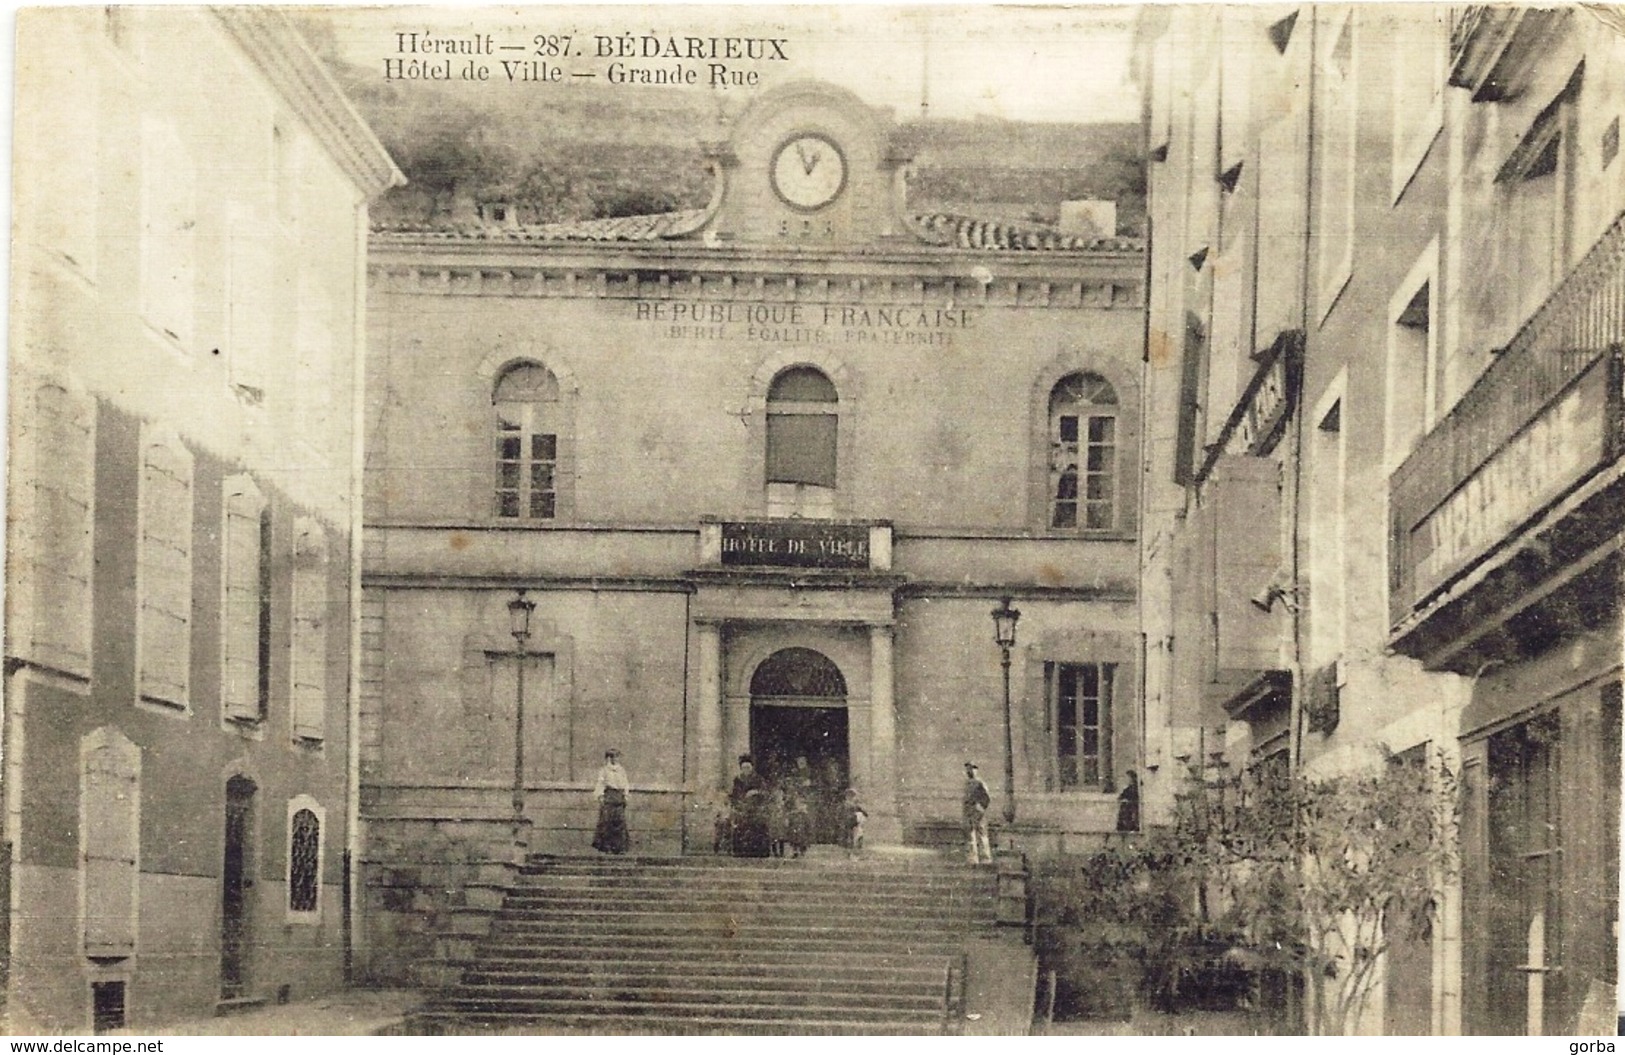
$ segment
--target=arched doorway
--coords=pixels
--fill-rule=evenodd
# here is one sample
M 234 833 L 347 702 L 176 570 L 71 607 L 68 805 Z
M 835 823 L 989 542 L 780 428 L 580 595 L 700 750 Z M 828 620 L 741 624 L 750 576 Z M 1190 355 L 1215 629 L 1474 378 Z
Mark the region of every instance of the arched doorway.
M 787 778 L 799 767 L 799 758 L 806 758 L 814 790 L 813 841 L 836 844 L 842 836 L 841 803 L 850 779 L 846 682 L 838 667 L 819 651 L 792 646 L 773 653 L 757 667 L 750 681 L 750 749 L 764 775 L 772 782 Z
M 252 922 L 254 913 L 253 895 L 256 785 L 250 778 L 239 775 L 228 779 L 226 786 L 224 846 L 222 873 L 221 952 L 221 993 L 223 999 L 237 999 L 248 993 L 250 987 L 249 966 L 253 948 Z

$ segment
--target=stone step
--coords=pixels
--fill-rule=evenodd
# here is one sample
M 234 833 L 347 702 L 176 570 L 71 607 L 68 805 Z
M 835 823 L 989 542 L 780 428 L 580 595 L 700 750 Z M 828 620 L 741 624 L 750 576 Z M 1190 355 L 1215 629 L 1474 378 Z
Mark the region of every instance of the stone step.
M 403 1031 L 418 1035 L 522 1035 L 549 1034 L 699 1036 L 845 1036 L 908 1036 L 941 1035 L 942 1015 L 898 1015 L 890 1019 L 855 1022 L 827 1019 L 754 1019 L 741 1016 L 690 1016 L 682 1019 L 653 1021 L 647 1018 L 595 1012 L 582 1014 L 546 1015 L 482 1015 L 428 1012 L 417 1015 Z
M 520 874 L 607 874 L 622 873 L 667 874 L 702 872 L 713 874 L 750 875 L 792 874 L 805 875 L 892 877 L 926 880 L 933 878 L 993 873 L 994 865 L 972 864 L 961 858 L 937 858 L 929 864 L 894 864 L 875 859 L 830 858 L 826 859 L 699 857 L 646 859 L 640 860 L 614 857 L 572 857 L 530 861 L 520 867 Z
M 561 855 L 531 854 L 522 867 L 532 869 L 556 867 L 611 868 L 646 870 L 701 868 L 716 870 L 754 870 L 784 867 L 790 868 L 907 873 L 948 871 L 958 867 L 970 867 L 964 860 L 962 847 L 953 852 L 900 852 L 890 849 L 869 849 L 857 857 L 850 857 L 842 848 L 820 844 L 801 857 L 737 857 L 727 854 L 655 855 Z
M 615 935 L 494 935 L 479 946 L 479 955 L 509 958 L 527 952 L 538 957 L 553 956 L 573 949 L 620 950 L 658 957 L 692 956 L 709 952 L 714 955 L 751 954 L 759 961 L 780 958 L 783 954 L 793 952 L 857 955 L 879 955 L 893 953 L 900 957 L 927 955 L 955 955 L 963 946 L 962 939 L 921 934 L 906 940 L 859 940 L 847 938 L 801 938 L 751 939 L 745 942 L 720 941 L 708 936 L 683 938 L 680 934 L 632 937 Z
M 928 1011 L 941 1006 L 945 981 L 939 980 L 935 985 L 925 984 L 901 991 L 883 992 L 868 988 L 837 991 L 732 984 L 728 986 L 710 987 L 695 984 L 663 986 L 602 984 L 588 985 L 458 985 L 442 999 L 446 1001 L 484 1001 L 492 1004 L 534 1001 L 577 1001 L 612 1008 L 626 1003 L 699 1005 L 703 1004 L 768 1005 L 780 1008 L 839 1005 L 846 1008 Z
M 746 889 L 721 886 L 670 886 L 622 884 L 553 883 L 546 886 L 518 886 L 509 890 L 509 900 L 518 904 L 555 904 L 562 901 L 610 901 L 619 904 L 636 904 L 647 901 L 681 901 L 765 904 L 841 905 L 861 901 L 865 905 L 883 905 L 905 909 L 911 905 L 927 907 L 958 907 L 992 899 L 994 888 L 959 888 L 936 891 L 859 891 L 849 888 L 810 889 L 778 888 Z
M 945 879 L 929 882 L 871 877 L 851 878 L 787 875 L 764 878 L 756 875 L 737 876 L 724 873 L 692 873 L 665 875 L 611 874 L 593 875 L 572 874 L 547 877 L 526 877 L 516 882 L 513 889 L 521 893 L 546 890 L 732 892 L 778 895 L 785 893 L 891 895 L 933 898 L 949 896 L 990 895 L 994 889 L 994 882 L 989 878 Z
M 918 1015 L 922 1020 L 941 1016 L 940 1000 L 935 1008 L 880 1008 L 856 1007 L 845 1001 L 791 1006 L 752 1000 L 749 994 L 737 994 L 735 1001 L 667 1001 L 629 1000 L 606 1003 L 592 999 L 544 998 L 493 999 L 452 997 L 437 1001 L 431 1010 L 490 1015 L 541 1015 L 605 1013 L 623 1016 L 645 1016 L 656 1019 L 695 1017 L 735 1017 L 767 1022 L 776 1020 L 883 1021 L 903 1015 Z
M 939 897 L 881 897 L 858 892 L 810 897 L 801 892 L 764 892 L 637 890 L 619 891 L 561 890 L 538 896 L 524 891 L 508 893 L 503 902 L 505 908 L 547 910 L 601 908 L 617 910 L 643 907 L 692 910 L 734 909 L 742 911 L 780 909 L 825 913 L 835 910 L 862 911 L 873 917 L 896 912 L 910 912 L 958 915 L 984 909 L 991 911 L 996 902 L 991 894 L 946 895 Z
M 962 933 L 976 929 L 976 920 L 962 916 L 925 919 L 881 913 L 844 913 L 840 915 L 776 911 L 702 909 L 673 911 L 653 910 L 630 912 L 577 910 L 557 913 L 527 911 L 498 913 L 497 921 L 525 931 L 565 928 L 578 932 L 595 928 L 640 932 L 675 928 L 710 934 L 740 934 L 744 933 L 791 934 L 810 932 L 826 934 L 852 933 L 856 936 L 930 929 L 942 929 Z
M 595 902 L 591 903 L 547 906 L 507 904 L 500 913 L 503 918 L 538 923 L 562 922 L 591 923 L 624 920 L 640 923 L 667 920 L 702 926 L 708 921 L 789 925 L 798 924 L 844 926 L 862 930 L 882 926 L 892 929 L 925 926 L 973 927 L 992 923 L 996 917 L 991 907 L 977 906 L 974 912 L 968 909 L 897 909 L 866 906 L 860 903 L 836 907 L 780 905 L 701 904 L 649 902 L 625 906 Z
M 958 945 L 941 957 L 931 954 L 911 954 L 892 942 L 879 952 L 864 952 L 848 948 L 831 950 L 788 949 L 776 951 L 769 957 L 754 949 L 718 949 L 711 945 L 694 950 L 630 948 L 611 942 L 599 947 L 577 943 L 513 943 L 504 948 L 492 944 L 475 960 L 459 965 L 469 969 L 483 963 L 498 965 L 546 963 L 562 967 L 586 970 L 635 964 L 658 970 L 671 963 L 694 965 L 699 969 L 789 970 L 810 967 L 832 971 L 863 970 L 894 972 L 911 969 L 922 962 L 934 970 L 961 951 Z
M 658 922 L 676 922 L 693 927 L 736 927 L 747 923 L 867 928 L 882 927 L 892 930 L 908 927 L 954 927 L 993 919 L 993 911 L 975 914 L 947 909 L 896 909 L 878 910 L 859 903 L 823 909 L 786 905 L 666 904 L 662 902 L 644 902 L 638 905 L 606 905 L 595 903 L 542 908 L 535 905 L 504 905 L 501 917 L 531 923 L 601 923 L 621 921 L 643 925 Z
M 508 891 L 488 936 L 475 943 L 473 958 L 461 964 L 461 980 L 434 1002 L 422 1024 L 449 1032 L 564 1031 L 678 1034 L 936 1034 L 942 1031 L 949 966 L 959 960 L 968 936 L 992 928 L 995 908 L 993 872 L 932 855 L 844 860 L 832 852 L 801 859 L 534 857 Z
M 844 992 L 856 984 L 866 991 L 884 992 L 935 986 L 940 982 L 946 963 L 893 968 L 842 968 L 837 965 L 808 964 L 774 971 L 774 964 L 752 964 L 715 971 L 698 962 L 659 964 L 624 961 L 609 967 L 593 964 L 526 963 L 522 961 L 489 961 L 464 970 L 462 986 L 549 985 L 596 987 L 602 985 L 646 985 L 668 989 L 702 981 L 707 987 L 747 983 L 760 988 L 798 987 L 802 989 Z

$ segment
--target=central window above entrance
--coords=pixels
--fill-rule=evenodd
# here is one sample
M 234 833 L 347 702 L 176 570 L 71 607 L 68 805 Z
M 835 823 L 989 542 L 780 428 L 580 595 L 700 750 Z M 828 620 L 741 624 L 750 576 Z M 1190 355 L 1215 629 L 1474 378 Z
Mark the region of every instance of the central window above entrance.
M 840 396 L 830 379 L 814 367 L 802 365 L 786 368 L 774 378 L 767 395 L 766 463 L 765 472 L 769 516 L 833 517 L 837 474 L 837 445 Z

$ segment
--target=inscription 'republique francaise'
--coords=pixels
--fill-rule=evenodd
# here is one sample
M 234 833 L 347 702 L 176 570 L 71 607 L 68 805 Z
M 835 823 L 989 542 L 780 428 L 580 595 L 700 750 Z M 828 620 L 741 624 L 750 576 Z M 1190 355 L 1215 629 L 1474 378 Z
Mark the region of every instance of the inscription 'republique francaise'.
M 911 305 L 881 306 L 868 305 L 727 303 L 637 300 L 634 313 L 637 321 L 657 324 L 658 335 L 675 340 L 734 340 L 802 344 L 846 344 L 951 346 L 954 333 L 974 328 L 978 319 L 978 309 Z

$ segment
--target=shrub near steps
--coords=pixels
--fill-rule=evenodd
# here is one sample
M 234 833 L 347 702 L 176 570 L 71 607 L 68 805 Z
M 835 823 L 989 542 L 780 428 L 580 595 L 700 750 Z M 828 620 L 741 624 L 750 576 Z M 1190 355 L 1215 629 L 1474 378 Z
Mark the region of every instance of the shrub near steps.
M 942 1032 L 948 1009 L 951 966 L 957 974 L 966 938 L 993 925 L 993 874 L 938 858 L 888 859 L 877 856 L 859 860 L 823 859 L 745 861 L 728 858 L 533 858 L 509 893 L 488 937 L 463 969 L 461 982 L 437 999 L 416 1025 L 432 1032 L 768 1033 L 779 1034 L 926 1034 Z

